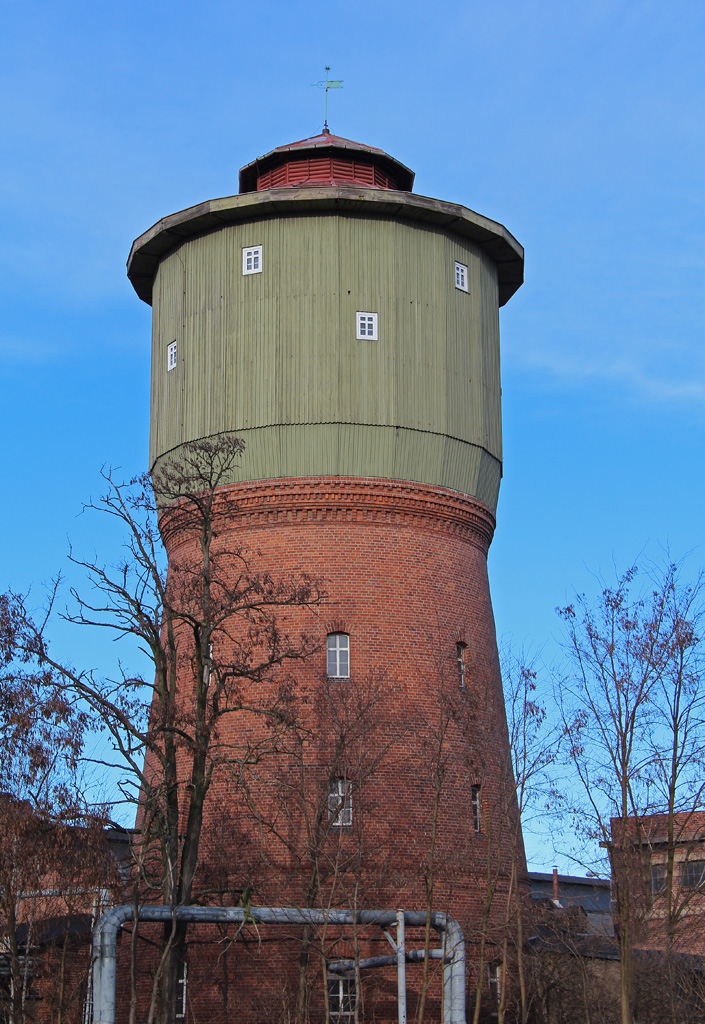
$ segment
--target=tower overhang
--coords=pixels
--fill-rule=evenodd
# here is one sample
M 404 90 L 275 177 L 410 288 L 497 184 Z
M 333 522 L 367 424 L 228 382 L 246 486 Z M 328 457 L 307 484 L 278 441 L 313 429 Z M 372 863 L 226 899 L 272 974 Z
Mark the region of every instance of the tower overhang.
M 317 186 L 308 188 L 271 189 L 209 200 L 162 218 L 133 242 L 127 264 L 127 274 L 138 296 L 150 305 L 152 301 L 152 288 L 160 263 L 185 242 L 232 224 L 300 214 L 327 213 L 396 219 L 436 226 L 475 243 L 488 255 L 497 267 L 500 306 L 504 305 L 524 282 L 524 249 L 503 225 L 461 205 L 405 192 L 370 188 Z

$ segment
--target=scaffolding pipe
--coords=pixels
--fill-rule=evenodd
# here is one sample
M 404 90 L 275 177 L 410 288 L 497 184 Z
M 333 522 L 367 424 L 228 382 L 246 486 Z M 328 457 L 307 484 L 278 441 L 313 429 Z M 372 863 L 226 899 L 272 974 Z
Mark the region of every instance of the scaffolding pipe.
M 339 973 L 348 974 L 354 971 L 356 964 L 359 969 L 363 969 L 396 965 L 398 961 L 397 953 L 384 956 L 378 956 L 356 960 L 352 959 L 332 961 L 326 964 L 326 968 L 329 973 Z M 418 963 L 424 961 L 426 954 L 425 949 L 407 951 L 405 955 L 406 963 Z M 445 953 L 443 949 L 430 949 L 429 954 L 429 960 L 440 960 L 445 958 Z
M 406 1024 L 406 958 L 405 935 L 405 924 L 404 911 L 400 909 L 397 914 L 396 947 L 398 982 L 398 1024 Z
M 399 922 L 395 910 L 371 910 L 353 911 L 337 909 L 323 910 L 305 908 L 221 907 L 139 905 L 137 909 L 137 921 L 170 922 L 174 920 L 193 923 L 242 923 L 248 921 L 265 924 L 314 925 L 347 925 L 354 924 L 387 927 Z M 121 927 L 134 918 L 135 907 L 131 903 L 111 908 L 100 919 L 93 930 L 93 1024 L 115 1024 L 117 939 Z M 444 961 L 444 1024 L 465 1024 L 465 959 L 464 936 L 457 921 L 446 913 L 434 912 L 431 916 L 431 925 L 443 939 Z M 425 927 L 427 913 L 419 911 L 403 911 L 404 926 Z

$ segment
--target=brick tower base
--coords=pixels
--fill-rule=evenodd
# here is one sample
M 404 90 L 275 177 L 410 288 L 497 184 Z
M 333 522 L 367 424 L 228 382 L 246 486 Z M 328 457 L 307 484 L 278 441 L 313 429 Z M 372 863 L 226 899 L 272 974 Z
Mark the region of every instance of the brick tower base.
M 434 910 L 452 914 L 466 936 L 469 1015 L 479 976 L 486 1014 L 493 1010 L 488 978 L 503 959 L 511 960 L 515 896 L 525 874 L 523 846 L 518 824 L 487 567 L 495 519 L 489 509 L 467 495 L 437 487 L 381 479 L 316 477 L 235 484 L 226 488 L 238 507 L 219 543 L 240 550 L 252 570 L 283 577 L 305 571 L 323 579 L 327 596 L 321 607 L 284 609 L 278 621 L 283 632 L 308 634 L 318 640 L 318 654 L 283 668 L 277 684 L 288 686 L 293 727 L 271 740 L 270 726 L 260 717 L 233 716 L 231 742 L 259 752 L 237 779 L 226 769 L 218 774 L 209 793 L 203 839 L 202 902 L 292 906 Z M 249 1021 L 294 1018 L 300 976 L 305 974 L 309 1020 L 325 1019 L 324 962 L 391 953 L 381 930 L 301 929 L 247 926 L 240 934 L 194 927 L 190 938 L 188 995 L 200 1019 Z M 396 968 L 360 972 L 358 986 L 364 1012 L 379 1020 L 396 1019 Z M 327 636 L 348 637 L 349 673 L 330 676 L 326 659 Z M 440 963 L 431 962 L 426 1019 L 441 1019 Z M 414 1011 L 422 986 L 423 966 L 408 965 L 409 1013 Z M 407 949 L 424 949 L 423 929 L 407 936 Z M 169 564 L 181 563 L 188 552 L 172 542 Z M 329 976 L 329 999 L 338 998 Z

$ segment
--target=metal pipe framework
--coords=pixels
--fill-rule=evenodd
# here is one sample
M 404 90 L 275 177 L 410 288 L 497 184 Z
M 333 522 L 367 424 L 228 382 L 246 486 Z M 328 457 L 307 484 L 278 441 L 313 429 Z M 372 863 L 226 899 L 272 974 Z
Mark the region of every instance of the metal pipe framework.
M 138 921 L 161 922 L 180 921 L 212 924 L 252 922 L 266 924 L 307 925 L 361 925 L 387 927 L 398 923 L 398 914 L 403 913 L 404 926 L 425 927 L 427 913 L 418 911 L 374 910 L 353 911 L 338 909 L 321 910 L 304 908 L 240 907 L 163 906 L 146 904 L 137 907 Z M 107 911 L 96 924 L 93 935 L 93 1024 L 115 1024 L 117 939 L 121 926 L 133 920 L 135 907 L 131 904 L 124 904 Z M 465 1024 L 465 945 L 462 929 L 454 918 L 442 912 L 433 912 L 430 924 L 443 940 L 443 951 L 432 951 L 433 958 L 444 958 L 443 980 L 444 990 L 444 1024 Z M 404 954 L 403 963 L 417 959 L 417 955 Z M 394 959 L 401 971 L 401 959 L 398 954 Z

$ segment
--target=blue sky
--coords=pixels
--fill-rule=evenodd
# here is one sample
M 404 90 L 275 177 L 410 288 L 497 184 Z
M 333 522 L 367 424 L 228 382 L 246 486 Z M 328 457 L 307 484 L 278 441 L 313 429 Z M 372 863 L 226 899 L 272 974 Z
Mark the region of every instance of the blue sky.
M 367 2 L 347 5 L 312 3 L 132 0 L 107 5 L 77 0 L 0 0 L 0 184 L 1 402 L 4 445 L 2 586 L 35 591 L 65 565 L 68 537 L 82 553 L 105 547 L 104 527 L 79 514 L 83 500 L 99 491 L 98 470 L 105 463 L 140 471 L 147 459 L 150 309 L 136 298 L 124 274 L 130 242 L 161 216 L 210 197 L 236 193 L 238 167 L 277 145 L 318 132 L 323 120 L 323 96 L 311 87 L 328 63 L 345 88 L 330 95 L 329 121 L 334 132 L 384 148 L 416 171 L 415 191 L 461 203 L 504 223 L 526 248 L 526 284 L 502 311 L 505 468 L 490 570 L 498 633 L 554 662 L 560 632 L 554 609 L 578 590 L 596 591 L 595 575 L 625 567 L 640 555 L 659 558 L 664 544 L 695 567 L 703 564 L 705 369 L 704 228 L 705 4 L 691 0 L 665 4 L 640 0 L 539 0 Z M 80 661 L 114 656 L 99 640 L 59 631 L 58 641 Z M 551 853 L 535 852 L 534 865 L 550 867 Z

